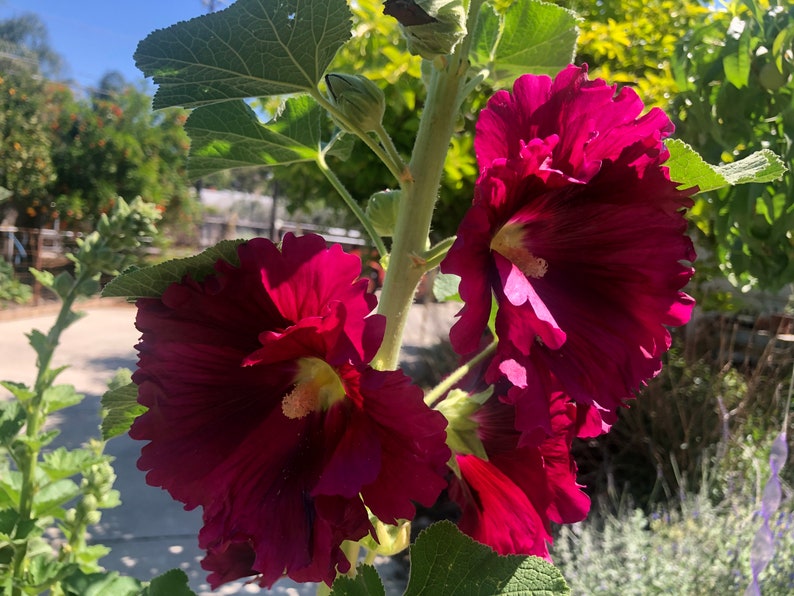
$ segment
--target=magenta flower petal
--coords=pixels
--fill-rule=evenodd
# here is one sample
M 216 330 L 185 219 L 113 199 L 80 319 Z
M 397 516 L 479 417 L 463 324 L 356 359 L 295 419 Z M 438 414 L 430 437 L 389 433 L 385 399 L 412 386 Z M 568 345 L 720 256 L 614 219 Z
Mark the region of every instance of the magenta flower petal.
M 145 442 L 138 464 L 150 485 L 162 487 L 188 508 L 202 507 L 204 525 L 199 534 L 199 546 L 208 552 L 203 563 L 212 586 L 250 575 L 264 587 L 287 575 L 297 581 L 332 582 L 337 572 L 345 572 L 350 565 L 340 547 L 344 540 L 359 540 L 372 531 L 367 507 L 384 521 L 414 517 L 414 501 L 430 506 L 446 484 L 446 463 L 449 458 L 443 416 L 424 405 L 421 390 L 399 371 L 375 371 L 367 365 L 382 341 L 383 317 L 370 314 L 376 303 L 359 279 L 360 262 L 315 236 L 285 237 L 281 250 L 267 240 L 256 239 L 239 246 L 240 267 L 219 261 L 216 272 L 199 283 L 189 279 L 169 287 L 160 299 L 140 299 L 136 324 L 141 333 L 138 369 L 132 377 L 139 388 L 139 401 L 149 409 L 133 423 L 129 435 Z
M 454 477 L 450 483 L 450 496 L 461 508 L 462 514 L 459 523 L 461 530 L 503 554 L 528 554 L 549 558 L 548 545 L 552 540 L 550 523 L 572 523 L 585 519 L 591 503 L 576 481 L 576 467 L 570 452 L 571 443 L 577 431 L 577 412 L 580 407 L 568 401 L 565 394 L 553 393 L 552 402 L 543 404 L 543 411 L 550 410 L 549 435 L 541 435 L 536 445 L 522 445 L 523 436 L 516 429 L 515 408 L 493 397 L 472 417 L 478 422 L 478 432 L 488 458 L 487 462 L 473 455 L 456 455 L 462 478 Z
M 516 81 L 512 93 L 501 91 L 493 96 L 478 120 L 475 147 L 481 170 L 472 207 L 461 222 L 456 241 L 442 265 L 443 271 L 461 276 L 460 294 L 465 304 L 450 335 L 454 349 L 466 357 L 479 349 L 494 297 L 497 303 L 496 332 L 500 341 L 496 361 L 489 370 L 492 383 L 499 369 L 518 385 L 533 405 L 522 409 L 520 391 L 510 393 L 511 403 L 525 413 L 517 416 L 523 432 L 532 433 L 548 417 L 530 415 L 539 402 L 537 390 L 558 384 L 576 402 L 589 406 L 588 425 L 581 432 L 592 433 L 613 423 L 616 410 L 661 368 L 661 355 L 671 346 L 667 326 L 683 325 L 688 319 L 695 302 L 680 290 L 693 274 L 694 249 L 687 235 L 683 210 L 691 204 L 691 191 L 679 191 L 663 164 L 669 155 L 662 142 L 674 130 L 668 118 L 657 108 L 643 115 L 643 104 L 631 89 L 616 90 L 601 80 L 588 81 L 586 69 L 570 66 L 553 80 L 527 74 Z

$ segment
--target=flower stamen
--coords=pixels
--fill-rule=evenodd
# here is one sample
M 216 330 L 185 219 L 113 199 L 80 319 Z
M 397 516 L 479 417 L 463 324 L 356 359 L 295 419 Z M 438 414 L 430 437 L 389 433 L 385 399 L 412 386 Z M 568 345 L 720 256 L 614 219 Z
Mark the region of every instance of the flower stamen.
M 524 243 L 524 233 L 523 226 L 509 223 L 499 229 L 490 244 L 490 248 L 503 256 L 513 263 L 526 277 L 538 279 L 543 277 L 548 269 L 548 262 L 544 259 L 536 256 L 527 249 Z
M 282 411 L 287 418 L 294 419 L 300 419 L 316 411 L 326 411 L 335 403 L 342 400 L 345 396 L 345 389 L 336 371 L 326 362 L 318 358 L 308 357 L 298 359 L 298 370 L 295 377 L 295 386 L 282 400 Z

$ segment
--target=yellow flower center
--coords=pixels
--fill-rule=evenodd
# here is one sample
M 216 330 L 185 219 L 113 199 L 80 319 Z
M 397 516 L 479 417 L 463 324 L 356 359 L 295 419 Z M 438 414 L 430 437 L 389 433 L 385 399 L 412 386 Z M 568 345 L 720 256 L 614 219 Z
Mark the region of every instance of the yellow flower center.
M 490 248 L 503 256 L 513 263 L 527 278 L 542 278 L 548 270 L 548 264 L 545 259 L 537 257 L 527 250 L 524 241 L 524 229 L 520 224 L 508 223 L 498 230 L 490 244 Z
M 345 390 L 340 378 L 334 369 L 324 361 L 317 358 L 309 357 L 298 359 L 298 370 L 295 377 L 295 387 L 282 399 L 282 410 L 285 416 L 291 419 L 300 419 L 316 411 L 326 411 L 335 403 L 342 400 L 345 396 Z

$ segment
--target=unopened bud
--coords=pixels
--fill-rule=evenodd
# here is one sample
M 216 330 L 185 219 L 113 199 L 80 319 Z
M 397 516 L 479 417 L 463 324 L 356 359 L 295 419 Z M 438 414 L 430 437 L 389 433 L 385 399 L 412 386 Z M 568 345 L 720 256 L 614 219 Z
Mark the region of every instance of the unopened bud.
M 369 200 L 366 207 L 366 214 L 369 218 L 378 234 L 385 237 L 392 236 L 396 225 L 397 217 L 400 203 L 401 193 L 399 190 L 388 190 L 378 192 L 372 195 Z
M 383 91 L 372 81 L 361 75 L 350 75 L 333 73 L 326 75 L 325 80 L 329 91 L 332 104 L 340 110 L 349 120 L 357 125 L 362 132 L 369 132 L 376 130 L 381 124 L 385 111 L 385 99 Z M 339 123 L 344 130 L 348 128 Z
M 386 0 L 384 7 L 384 14 L 391 16 L 398 20 L 401 29 L 406 39 L 407 47 L 410 53 L 431 61 L 438 56 L 446 55 L 452 52 L 457 44 L 466 34 L 466 13 L 462 0 Z

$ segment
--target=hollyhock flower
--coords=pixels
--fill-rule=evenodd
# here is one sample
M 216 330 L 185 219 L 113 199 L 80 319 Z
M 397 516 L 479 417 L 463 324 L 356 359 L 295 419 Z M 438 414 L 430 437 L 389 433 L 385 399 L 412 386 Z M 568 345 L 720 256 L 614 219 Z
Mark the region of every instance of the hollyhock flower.
M 478 424 L 478 433 L 488 458 L 484 460 L 474 455 L 455 454 L 462 475 L 451 478 L 449 495 L 461 508 L 460 529 L 476 540 L 488 545 L 501 554 L 526 554 L 549 558 L 548 544 L 552 542 L 551 523 L 572 523 L 584 520 L 589 510 L 589 499 L 576 482 L 576 466 L 570 451 L 571 443 L 577 431 L 578 406 L 570 402 L 562 392 L 551 395 L 550 407 L 552 433 L 533 447 L 521 447 L 521 434 L 515 430 L 515 408 L 492 396 L 472 417 Z
M 139 401 L 149 409 L 134 422 L 129 435 L 147 442 L 138 463 L 150 485 L 162 487 L 189 509 L 203 507 L 203 523 L 198 544 L 208 552 L 202 563 L 212 586 L 254 574 L 260 586 L 269 586 L 285 575 L 297 581 L 331 581 L 351 566 L 339 546 L 346 540 L 356 541 L 373 531 L 367 508 L 386 524 L 415 516 L 414 501 L 430 506 L 444 487 L 447 458 L 444 417 L 424 405 L 421 392 L 399 371 L 376 371 L 367 365 L 380 345 L 384 327 L 383 317 L 371 314 L 376 299 L 366 292 L 366 280 L 359 280 L 360 260 L 335 246 L 328 249 L 320 236 L 285 237 L 281 250 L 269 240 L 255 239 L 239 246 L 239 267 L 219 260 L 213 274 L 198 282 L 191 279 L 170 286 L 159 299 L 139 299 L 136 324 L 141 333 L 139 368 L 132 378 L 139 388 Z
M 457 238 L 441 269 L 461 276 L 460 294 L 465 304 L 451 333 L 452 346 L 463 356 L 477 351 L 495 298 L 497 305 L 495 327 L 499 342 L 498 355 L 488 375 L 491 381 L 505 375 L 515 387 L 505 398 L 519 408 L 517 420 L 525 432 L 539 427 L 550 434 L 550 414 L 543 412 L 550 392 L 558 385 L 576 402 L 590 405 L 600 423 L 588 425 L 590 435 L 614 422 L 617 408 L 662 367 L 660 357 L 671 345 L 667 327 L 687 323 L 695 301 L 680 290 L 692 276 L 693 247 L 685 232 L 684 209 L 691 205 L 692 190 L 679 191 L 663 165 L 669 154 L 662 142 L 674 129 L 664 112 L 655 108 L 644 114 L 642 102 L 632 89 L 609 86 L 602 80 L 588 80 L 586 68 L 571 66 L 552 78 L 525 74 L 515 82 L 512 92 L 498 91 L 489 101 L 477 122 L 475 148 L 481 172 L 472 206 L 460 224 Z

